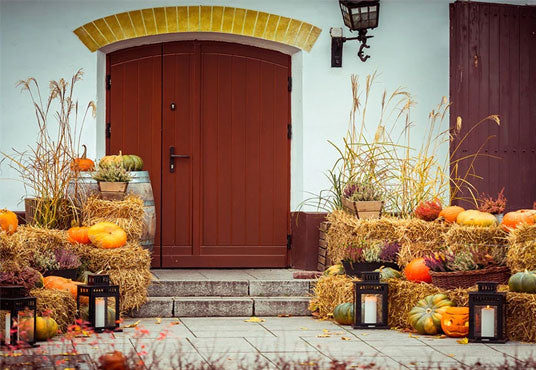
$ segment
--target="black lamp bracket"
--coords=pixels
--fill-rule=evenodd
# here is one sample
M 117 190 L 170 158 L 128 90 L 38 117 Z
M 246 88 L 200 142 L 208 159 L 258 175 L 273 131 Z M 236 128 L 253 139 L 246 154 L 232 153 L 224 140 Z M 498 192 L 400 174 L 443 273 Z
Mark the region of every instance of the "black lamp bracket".
M 361 42 L 361 45 L 357 54 L 361 61 L 365 62 L 370 57 L 369 55 L 365 55 L 363 50 L 366 48 L 370 48 L 370 47 L 367 43 L 368 39 L 374 37 L 372 36 L 367 36 L 367 29 L 362 29 L 357 32 L 359 32 L 357 37 L 348 38 L 344 37 L 342 37 L 342 42 L 344 42 L 352 40 L 357 40 Z

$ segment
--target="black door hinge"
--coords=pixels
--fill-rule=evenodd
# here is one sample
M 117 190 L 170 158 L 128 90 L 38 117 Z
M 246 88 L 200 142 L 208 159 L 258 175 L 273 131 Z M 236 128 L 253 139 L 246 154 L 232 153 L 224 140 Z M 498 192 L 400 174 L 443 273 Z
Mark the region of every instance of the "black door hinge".
M 288 78 L 288 91 L 291 92 L 292 90 L 292 78 L 290 75 Z
M 111 138 L 111 123 L 106 123 L 106 125 L 105 134 L 106 138 Z
M 109 90 L 111 89 L 111 75 L 106 75 L 106 89 Z
M 292 236 L 293 235 L 289 234 L 287 236 L 287 249 L 290 250 L 292 245 Z
M 289 123 L 287 126 L 287 137 L 290 141 L 292 138 L 292 124 Z

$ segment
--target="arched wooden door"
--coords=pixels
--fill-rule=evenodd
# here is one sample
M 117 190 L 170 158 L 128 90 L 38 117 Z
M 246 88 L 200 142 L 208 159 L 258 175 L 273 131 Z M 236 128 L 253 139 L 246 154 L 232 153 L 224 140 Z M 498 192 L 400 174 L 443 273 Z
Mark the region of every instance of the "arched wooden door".
M 290 120 L 290 93 L 288 87 L 290 72 L 290 56 L 281 53 L 237 44 L 203 41 L 187 41 L 140 47 L 109 54 L 108 62 L 111 85 L 108 96 L 108 114 L 111 133 L 107 141 L 107 151 L 111 154 L 120 150 L 144 155 L 152 180 L 157 206 L 159 235 L 156 242 L 153 267 L 287 267 L 287 240 L 290 210 L 290 141 L 287 133 Z

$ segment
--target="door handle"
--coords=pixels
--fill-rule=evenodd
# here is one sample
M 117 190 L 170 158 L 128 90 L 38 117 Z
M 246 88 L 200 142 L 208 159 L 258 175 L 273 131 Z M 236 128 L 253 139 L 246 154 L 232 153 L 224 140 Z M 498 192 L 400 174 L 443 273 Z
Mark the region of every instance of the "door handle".
M 169 149 L 169 167 L 170 173 L 174 173 L 175 171 L 175 159 L 177 158 L 182 159 L 186 159 L 191 157 L 189 155 L 175 154 L 175 149 L 172 145 Z

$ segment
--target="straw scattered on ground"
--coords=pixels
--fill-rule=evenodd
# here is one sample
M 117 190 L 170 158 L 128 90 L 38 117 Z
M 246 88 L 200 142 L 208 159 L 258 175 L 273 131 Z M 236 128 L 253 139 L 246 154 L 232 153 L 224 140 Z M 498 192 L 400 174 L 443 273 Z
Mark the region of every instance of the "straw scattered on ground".
M 53 318 L 57 323 L 60 331 L 65 332 L 70 324 L 71 325 L 75 322 L 76 302 L 69 292 L 60 290 L 39 288 L 41 289 L 34 289 L 29 293 L 33 296 L 37 298 L 37 309 L 38 315 L 43 315 L 49 313 L 51 318 Z
M 508 237 L 508 242 L 509 246 L 506 260 L 506 264 L 509 266 L 513 273 L 526 270 L 532 271 L 536 269 L 536 225 L 530 226 L 522 226 L 512 231 Z

